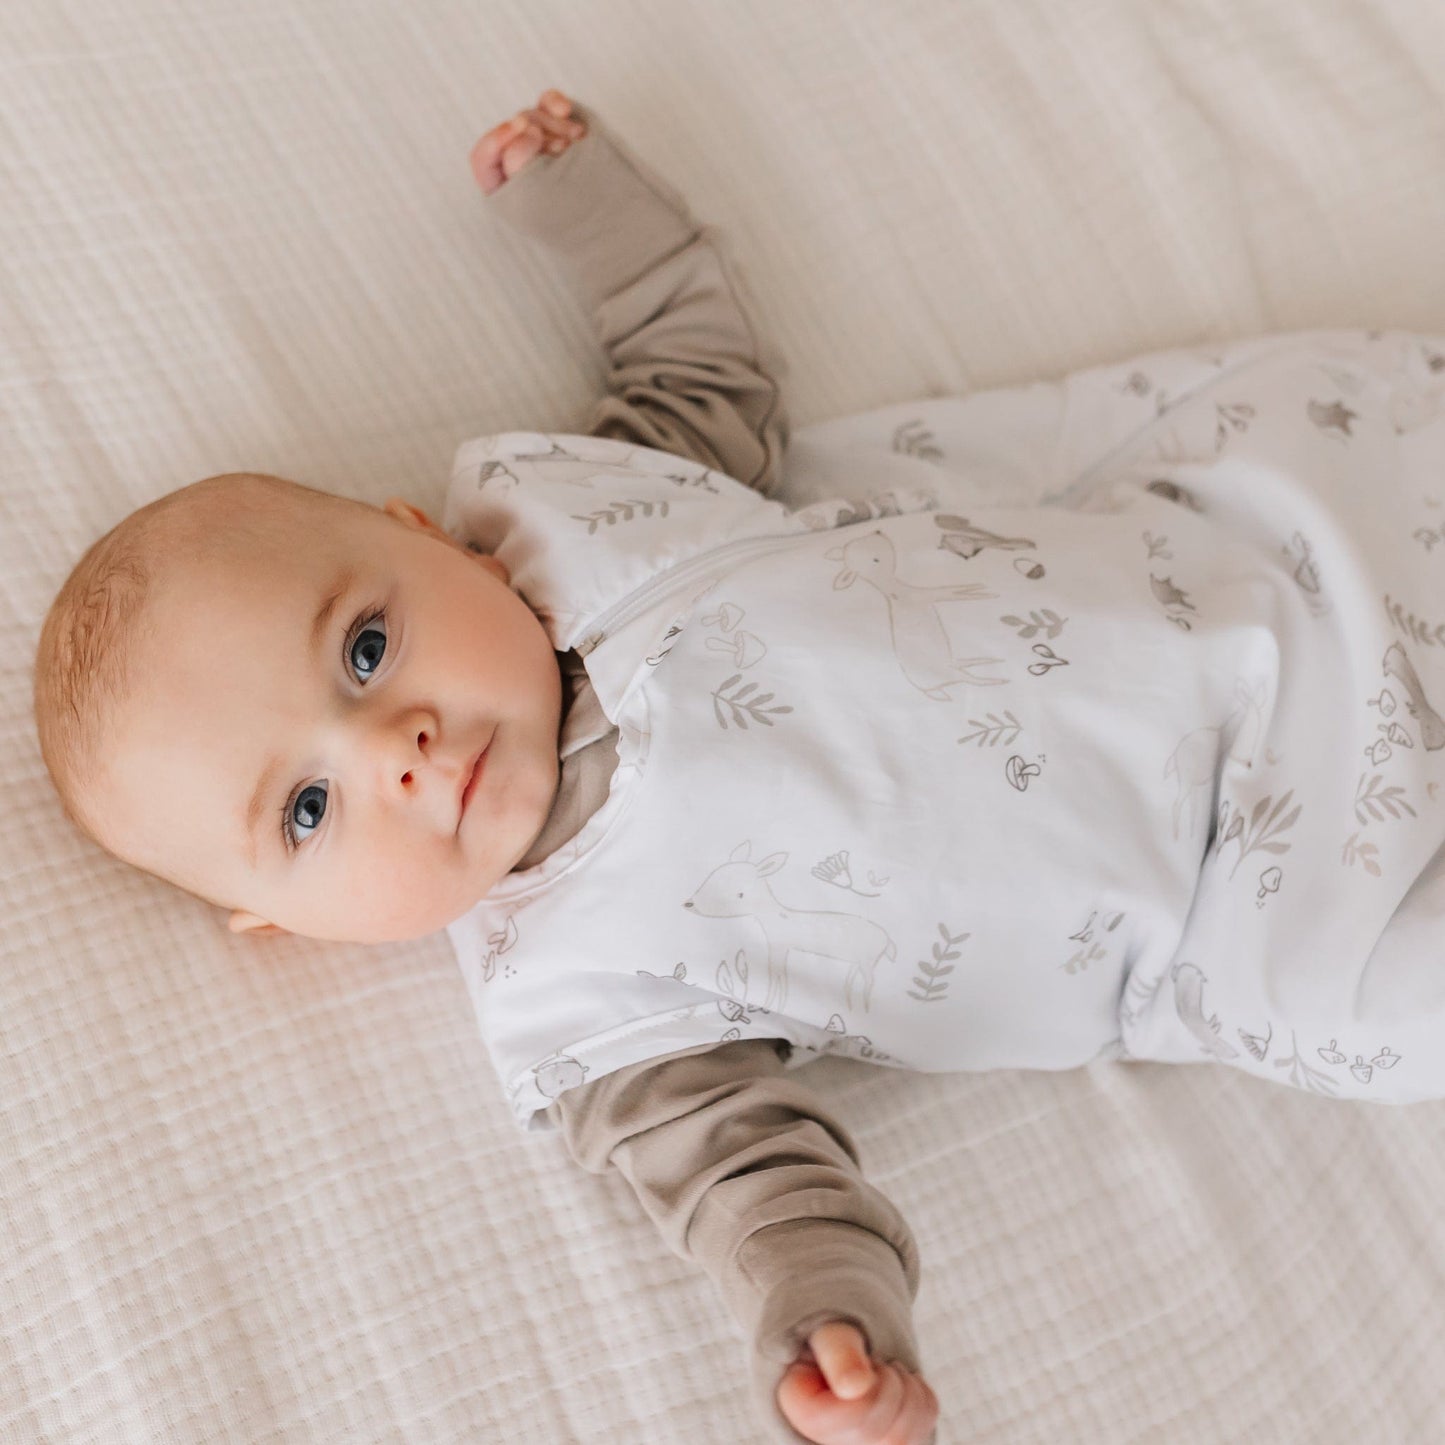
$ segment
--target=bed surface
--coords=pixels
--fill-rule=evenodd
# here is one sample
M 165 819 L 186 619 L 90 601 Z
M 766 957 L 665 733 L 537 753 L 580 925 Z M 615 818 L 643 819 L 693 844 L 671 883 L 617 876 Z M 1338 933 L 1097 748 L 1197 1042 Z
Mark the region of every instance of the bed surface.
M 0 9 L 0 738 L 0 1218 L 0 1442 L 536 1442 L 540 1445 L 732 1445 L 761 1438 L 746 1404 L 741 1347 L 703 1278 L 664 1250 L 620 1179 L 584 1176 L 553 1136 L 520 1136 L 480 1047 L 445 937 L 380 949 L 232 937 L 215 911 L 113 861 L 69 829 L 45 781 L 29 718 L 30 662 L 44 607 L 83 546 L 139 503 L 215 471 L 259 469 L 375 501 L 395 491 L 436 510 L 457 442 L 492 430 L 575 430 L 602 385 L 588 322 L 559 272 L 490 219 L 466 167 L 475 137 L 554 83 L 593 107 L 728 234 L 788 361 L 794 426 L 920 397 L 1010 386 L 1164 347 L 1273 330 L 1374 325 L 1445 333 L 1445 12 L 1435 1 L 1258 0 L 679 4 L 674 0 L 295 4 L 97 0 Z M 1065 1075 L 907 1076 L 826 1059 L 802 1075 L 840 1098 L 869 1170 L 914 1223 L 925 1264 L 916 1320 L 944 1413 L 941 1443 L 1422 1441 L 1444 1437 L 1445 1103 L 1394 1110 L 1332 1103 L 1217 1069 L 1103 1065 Z

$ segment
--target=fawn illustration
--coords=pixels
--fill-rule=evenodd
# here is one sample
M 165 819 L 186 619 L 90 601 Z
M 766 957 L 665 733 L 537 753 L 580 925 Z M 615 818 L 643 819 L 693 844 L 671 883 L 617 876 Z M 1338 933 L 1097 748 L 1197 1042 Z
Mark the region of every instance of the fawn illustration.
M 997 658 L 956 658 L 937 609 L 937 603 L 950 600 L 981 600 L 998 596 L 979 582 L 926 586 L 907 583 L 896 576 L 896 552 L 890 539 L 878 530 L 827 551 L 826 558 L 844 564 L 834 578 L 834 589 L 844 589 L 860 579 L 875 588 L 886 601 L 895 656 L 907 680 L 932 699 L 948 700 L 946 688 L 966 682 L 981 685 L 1000 685 L 1008 680 L 973 673 L 973 667 L 1002 661 Z
M 1262 680 L 1248 687 L 1242 679 L 1236 679 L 1231 711 L 1221 725 L 1194 730 L 1183 737 L 1166 763 L 1163 776 L 1177 778 L 1178 791 L 1172 808 L 1173 836 L 1178 839 L 1181 814 L 1188 807 L 1188 835 L 1193 836 L 1202 810 L 1206 808 L 1217 765 L 1226 754 L 1250 766 L 1262 734 L 1262 713 L 1267 686 Z
M 895 958 L 895 946 L 884 928 L 853 913 L 791 908 L 778 900 L 767 880 L 785 865 L 788 855 L 780 851 L 753 862 L 750 842 L 745 841 L 732 851 L 729 861 L 713 869 L 683 907 L 707 918 L 751 917 L 764 934 L 767 951 L 768 986 L 763 1008 L 782 1010 L 786 1005 L 789 955 L 794 951 L 822 956 L 846 964 L 845 1003 L 853 1008 L 855 986 L 864 1012 L 869 1009 L 875 969 L 881 958 Z

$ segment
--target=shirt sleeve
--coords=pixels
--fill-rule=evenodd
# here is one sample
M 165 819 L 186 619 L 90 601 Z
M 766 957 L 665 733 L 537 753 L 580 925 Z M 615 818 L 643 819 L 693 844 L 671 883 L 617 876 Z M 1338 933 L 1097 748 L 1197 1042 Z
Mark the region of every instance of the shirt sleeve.
M 782 355 L 759 324 L 758 309 L 720 231 L 694 220 L 683 197 L 640 160 L 586 108 L 575 105 L 574 112 L 588 133 L 558 157 L 539 156 L 488 198 L 489 209 L 517 232 L 534 239 L 563 261 L 589 310 L 608 363 L 607 394 L 586 425 L 589 432 L 681 455 L 715 468 L 769 496 L 779 487 L 789 425 L 780 388 L 786 374 Z
M 831 1319 L 850 1319 L 861 1329 L 875 1358 L 919 1369 L 910 1308 L 920 1277 L 914 1236 L 896 1207 L 862 1177 L 854 1141 L 814 1094 L 785 1072 L 778 1040 L 745 1040 L 695 1048 L 616 1071 L 563 1094 L 548 1108 L 575 1160 L 594 1174 L 613 1166 L 626 1178 L 672 1251 L 703 1266 L 750 1341 L 749 1372 L 755 1407 L 781 1445 L 804 1442 L 776 1408 L 775 1387 L 813 1329 Z

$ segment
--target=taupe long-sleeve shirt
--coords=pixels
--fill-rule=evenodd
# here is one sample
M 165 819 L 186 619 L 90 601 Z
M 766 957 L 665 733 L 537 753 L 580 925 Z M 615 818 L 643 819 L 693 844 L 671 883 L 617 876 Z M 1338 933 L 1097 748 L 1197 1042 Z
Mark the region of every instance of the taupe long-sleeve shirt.
M 695 1048 L 619 1070 L 561 1095 L 548 1110 L 577 1162 L 594 1173 L 614 1166 L 629 1182 L 671 1249 L 705 1268 L 752 1343 L 750 1369 L 757 1406 L 780 1442 L 800 1442 L 775 1407 L 774 1390 L 811 1330 L 829 1319 L 851 1319 L 864 1331 L 874 1356 L 919 1368 L 910 1307 L 919 1279 L 912 1233 L 896 1208 L 861 1176 L 855 1144 L 822 1101 L 783 1068 L 780 1040 L 748 1040 Z M 558 158 L 539 157 L 491 196 L 488 209 L 564 262 L 588 307 L 609 365 L 608 392 L 588 423 L 588 431 L 694 458 L 771 495 L 778 485 L 789 428 L 780 390 L 784 364 L 757 323 L 757 312 L 717 230 L 697 224 L 682 199 L 582 106 L 576 108 L 589 133 Z M 562 661 L 569 700 L 561 738 L 562 775 L 558 798 L 542 833 L 518 866 L 530 866 L 572 837 L 606 797 L 617 741 L 574 655 Z

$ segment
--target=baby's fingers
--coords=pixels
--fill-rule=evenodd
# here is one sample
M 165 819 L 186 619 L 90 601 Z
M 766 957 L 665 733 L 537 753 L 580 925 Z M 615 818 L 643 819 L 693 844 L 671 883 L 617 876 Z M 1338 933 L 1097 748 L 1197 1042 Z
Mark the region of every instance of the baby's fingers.
M 551 155 L 560 154 L 571 143 L 586 134 L 586 125 L 570 116 L 571 104 L 558 92 L 547 92 L 548 96 L 558 95 L 566 109 L 560 115 L 554 102 L 546 110 L 539 108 L 521 112 L 487 132 L 473 148 L 470 158 L 473 173 L 484 194 L 490 195 L 543 151 Z
M 821 1445 L 926 1445 L 936 1419 L 936 1406 L 922 1380 L 891 1365 L 877 1366 L 874 1388 L 862 1399 L 842 1400 L 829 1389 L 821 1372 L 811 1363 L 797 1363 L 786 1372 L 778 1388 L 778 1404 L 784 1416 L 799 1433 Z
M 532 159 L 542 149 L 543 139 L 540 128 L 520 117 L 504 123 L 483 136 L 472 150 L 470 160 L 474 176 L 483 193 L 490 195 Z

